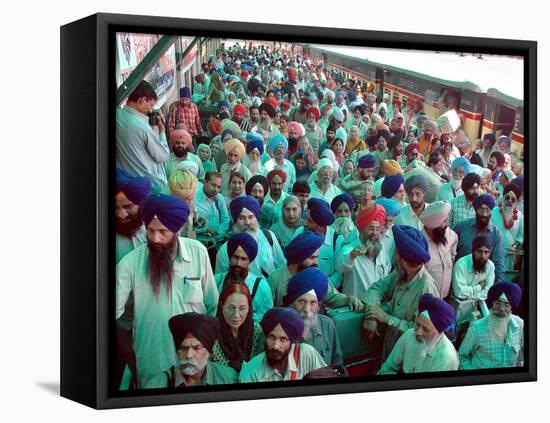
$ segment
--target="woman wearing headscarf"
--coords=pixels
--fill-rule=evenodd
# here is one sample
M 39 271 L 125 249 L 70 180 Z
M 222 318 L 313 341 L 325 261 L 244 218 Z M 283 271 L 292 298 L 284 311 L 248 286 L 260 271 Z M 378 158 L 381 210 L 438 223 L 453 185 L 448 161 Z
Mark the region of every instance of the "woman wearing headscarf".
M 240 371 L 243 361 L 248 361 L 264 350 L 264 336 L 260 325 L 253 321 L 252 299 L 250 291 L 245 284 L 230 283 L 224 287 L 220 295 L 216 316 L 220 323 L 220 336 L 214 345 L 210 360 L 232 367 L 236 372 Z
M 224 149 L 227 162 L 222 165 L 219 172 L 222 174 L 222 194 L 227 197 L 230 189 L 229 184 L 231 175 L 235 172 L 239 172 L 244 178 L 244 183 L 250 179 L 251 174 L 247 167 L 242 164 L 241 160 L 246 152 L 245 145 L 239 140 L 234 138 L 224 142 Z
M 211 72 L 211 79 L 210 86 L 208 92 L 208 98 L 212 104 L 218 103 L 220 101 L 225 100 L 225 94 L 224 83 L 220 75 L 216 72 Z
M 349 134 L 346 146 L 345 153 L 348 157 L 355 151 L 362 151 L 366 150 L 366 145 L 364 141 L 360 137 L 360 131 L 358 125 L 352 125 L 349 130 Z
M 296 181 L 307 181 L 310 176 L 312 172 L 309 162 L 307 154 L 303 151 L 298 151 L 294 156 L 293 162 L 296 170 Z
M 343 163 L 346 157 L 344 154 L 344 143 L 342 139 L 338 138 L 336 138 L 333 143 L 331 147 L 331 149 L 334 154 L 335 159 L 339 166 L 340 168 Z
M 302 210 L 300 200 L 295 195 L 290 195 L 282 202 L 282 214 L 281 219 L 271 226 L 270 230 L 274 233 L 282 247 L 286 247 L 294 237 L 295 231 L 304 224 L 301 218 Z
M 227 195 L 225 198 L 227 206 L 231 203 L 231 201 L 238 197 L 245 196 L 245 186 L 246 182 L 243 174 L 237 171 L 231 173 L 229 180 L 229 190 Z
M 197 154 L 201 160 L 204 170 L 205 174 L 211 172 L 217 172 L 217 168 L 212 158 L 212 153 L 210 147 L 206 144 L 199 144 L 197 148 Z

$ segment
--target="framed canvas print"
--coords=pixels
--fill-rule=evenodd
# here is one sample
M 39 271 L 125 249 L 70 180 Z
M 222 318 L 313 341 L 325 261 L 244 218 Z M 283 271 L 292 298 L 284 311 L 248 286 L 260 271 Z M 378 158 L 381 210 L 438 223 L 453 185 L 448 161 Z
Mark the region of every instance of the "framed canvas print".
M 536 42 L 122 15 L 97 14 L 61 27 L 62 173 L 61 394 L 96 409 L 526 381 L 536 380 Z

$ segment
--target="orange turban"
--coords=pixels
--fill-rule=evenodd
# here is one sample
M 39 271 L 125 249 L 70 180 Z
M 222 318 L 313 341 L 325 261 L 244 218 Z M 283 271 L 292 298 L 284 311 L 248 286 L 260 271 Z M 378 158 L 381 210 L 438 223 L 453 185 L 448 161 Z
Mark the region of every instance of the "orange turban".
M 356 225 L 360 233 L 373 221 L 379 221 L 380 225 L 384 225 L 386 216 L 385 208 L 377 204 L 376 204 L 363 209 L 362 209 L 357 216 Z
M 186 147 L 192 144 L 192 136 L 184 129 L 174 129 L 170 134 L 169 140 L 171 145 L 183 139 L 184 142 Z

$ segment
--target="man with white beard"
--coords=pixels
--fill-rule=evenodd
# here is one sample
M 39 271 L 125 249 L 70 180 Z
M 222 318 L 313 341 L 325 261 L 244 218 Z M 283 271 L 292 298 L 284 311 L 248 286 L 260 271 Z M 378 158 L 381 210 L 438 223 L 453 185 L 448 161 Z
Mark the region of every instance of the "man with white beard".
M 260 133 L 264 138 L 267 141 L 271 140 L 275 136 L 280 134 L 280 132 L 276 126 L 272 124 L 272 119 L 276 116 L 276 111 L 274 107 L 269 103 L 263 103 L 258 107 L 259 115 L 259 120 L 256 126 L 252 128 L 252 131 Z
M 365 298 L 368 288 L 376 281 L 382 278 L 390 273 L 392 267 L 391 262 L 391 258 L 387 253 L 385 244 L 381 242 L 380 236 L 384 226 L 386 216 L 385 209 L 379 205 L 374 205 L 360 211 L 357 218 L 356 225 L 359 232 L 360 242 L 344 247 L 343 251 L 344 259 L 341 267 L 344 277 L 342 292 L 346 295 L 351 296 L 355 296 L 361 299 Z
M 264 149 L 263 138 L 260 133 L 251 132 L 246 135 L 247 144 L 246 145 L 246 156 L 243 157 L 242 162 L 248 169 L 250 172 L 251 176 L 261 175 L 266 177 L 268 171 L 262 163 L 262 159 L 264 156 Z M 266 159 L 269 160 L 269 156 L 265 155 Z
M 482 319 L 472 323 L 459 349 L 460 369 L 466 370 L 473 369 L 516 367 L 523 366 L 523 333 L 524 324 L 523 319 L 513 313 L 519 306 L 522 294 L 521 289 L 517 284 L 510 282 L 501 282 L 492 286 L 488 293 L 486 303 L 490 310 L 490 314 Z
M 470 163 L 468 159 L 464 157 L 458 157 L 451 163 L 451 181 L 441 185 L 437 195 L 436 200 L 440 200 L 450 202 L 455 198 L 464 194 L 461 185 L 464 176 L 470 172 Z
M 233 229 L 233 233 L 247 232 L 251 234 L 257 242 L 258 246 L 258 254 L 255 260 L 251 262 L 249 271 L 257 275 L 267 278 L 269 274 L 277 268 L 285 265 L 286 261 L 279 243 L 274 234 L 268 230 L 264 231 L 260 229 L 258 222 L 261 208 L 257 200 L 251 196 L 242 196 L 234 199 L 230 204 L 230 210 L 234 224 Z M 230 266 L 230 262 L 228 254 L 228 246 L 226 241 L 219 249 L 216 259 L 215 274 L 229 271 Z
M 419 313 L 415 320 L 415 328 L 408 329 L 399 339 L 381 368 L 378 374 L 414 373 L 448 371 L 458 370 L 459 362 L 457 353 L 453 345 L 444 332 L 453 327 L 455 319 L 454 309 L 442 300 L 430 294 L 425 294 L 419 300 L 418 309 Z
M 174 341 L 178 364 L 171 367 L 148 382 L 145 387 L 146 389 L 157 388 L 184 388 L 188 386 L 194 386 L 235 383 L 239 380 L 237 373 L 230 367 L 209 360 L 214 345 L 220 334 L 220 324 L 217 318 L 193 312 L 189 312 L 172 317 L 169 321 L 169 327 Z
M 319 309 L 319 304 L 325 297 L 327 293 L 329 284 L 328 279 L 322 271 L 315 267 L 311 267 L 294 274 L 289 281 L 287 291 L 285 298 L 285 303 L 294 309 L 300 314 L 304 321 L 303 342 L 313 346 L 321 356 L 327 365 L 343 365 L 342 351 L 334 323 L 330 317 L 318 313 Z

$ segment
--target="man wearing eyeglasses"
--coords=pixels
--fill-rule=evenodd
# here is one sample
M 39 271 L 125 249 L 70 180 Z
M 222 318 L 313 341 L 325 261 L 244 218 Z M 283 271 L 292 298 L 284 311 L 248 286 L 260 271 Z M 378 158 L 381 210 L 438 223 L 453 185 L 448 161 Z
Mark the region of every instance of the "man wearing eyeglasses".
M 520 288 L 517 284 L 509 282 L 501 282 L 492 286 L 489 290 L 486 302 L 490 310 L 490 314 L 484 318 L 473 323 L 470 327 L 466 336 L 459 349 L 460 369 L 467 370 L 472 369 L 518 367 L 523 365 L 524 322 L 521 318 L 513 313 L 518 307 L 521 300 L 522 293 Z

